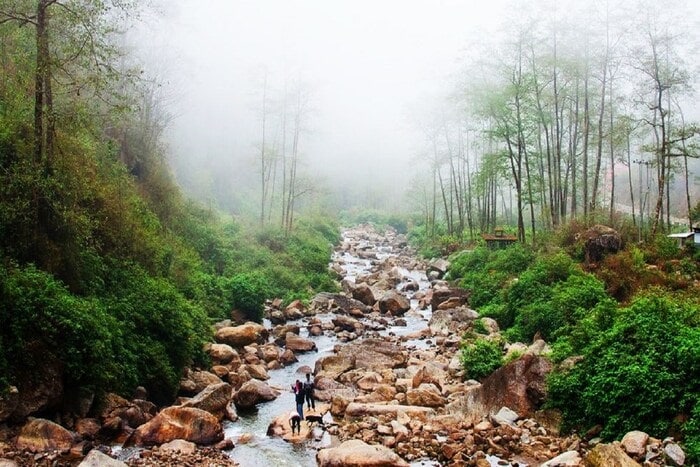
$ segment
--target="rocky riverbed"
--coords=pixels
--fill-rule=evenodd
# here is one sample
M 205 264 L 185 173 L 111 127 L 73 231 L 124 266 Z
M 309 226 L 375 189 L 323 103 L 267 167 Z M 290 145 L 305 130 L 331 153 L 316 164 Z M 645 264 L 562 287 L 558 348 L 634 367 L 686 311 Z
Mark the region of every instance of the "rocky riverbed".
M 214 366 L 188 371 L 181 380 L 180 397 L 172 407 L 156 408 L 142 392 L 129 400 L 110 394 L 101 410 L 91 416 L 59 421 L 31 419 L 23 425 L 3 428 L 0 435 L 0 467 L 19 465 L 145 465 L 237 465 L 237 453 L 262 435 L 235 429 L 241 415 L 281 399 L 291 400 L 289 386 L 270 377 L 285 368 L 313 375 L 318 403 L 313 413 L 323 418 L 319 423 L 304 422 L 300 435 L 292 435 L 286 418 L 292 404 L 270 417 L 265 437 L 299 447 L 300 459 L 309 459 L 321 466 L 364 465 L 400 466 L 415 465 L 526 465 L 531 466 L 684 465 L 684 453 L 672 439 L 656 440 L 641 432 L 630 432 L 621 442 L 602 444 L 595 428 L 583 435 L 560 436 L 558 414 L 540 410 L 546 395 L 545 377 L 552 369 L 545 341 L 510 344 L 504 350 L 512 361 L 482 381 L 465 380 L 459 356 L 462 335 L 472 329 L 479 314 L 467 307 L 468 295 L 442 280 L 449 264 L 442 260 L 427 262 L 418 260 L 403 237 L 392 231 L 380 232 L 367 225 L 344 232 L 344 240 L 333 255 L 332 267 L 341 281 L 343 292 L 318 294 L 308 306 L 298 301 L 283 308 L 279 299 L 268 303 L 266 324 L 223 322 L 217 324 L 214 341 L 206 347 Z M 481 320 L 491 339 L 501 335 L 495 320 Z M 336 343 L 331 350 L 317 354 L 317 342 L 324 337 Z M 313 365 L 303 366 L 298 359 L 313 354 Z M 301 460 L 287 459 L 287 465 L 306 465 Z

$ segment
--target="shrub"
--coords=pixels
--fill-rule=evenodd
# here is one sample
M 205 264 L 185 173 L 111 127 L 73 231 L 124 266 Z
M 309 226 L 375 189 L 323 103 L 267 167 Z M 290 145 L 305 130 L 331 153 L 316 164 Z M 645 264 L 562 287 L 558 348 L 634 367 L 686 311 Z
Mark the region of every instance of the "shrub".
M 502 343 L 482 338 L 478 338 L 470 343 L 466 342 L 462 344 L 460 359 L 465 372 L 466 377 L 479 380 L 489 375 L 494 371 L 502 366 L 503 362 L 502 347 Z
M 689 413 L 696 401 L 692 398 L 700 392 L 700 329 L 697 325 L 697 306 L 675 301 L 658 294 L 647 294 L 616 314 L 609 329 L 597 333 L 583 351 L 584 360 L 569 371 L 554 373 L 549 379 L 550 405 L 563 411 L 565 428 L 585 430 L 596 423 L 605 426 L 602 435 L 607 438 L 618 437 L 633 429 L 645 430 L 653 436 L 662 437 L 667 434 L 676 415 Z
M 264 304 L 265 299 L 270 297 L 270 292 L 267 278 L 259 273 L 252 272 L 238 274 L 232 277 L 227 285 L 231 299 L 230 301 L 236 309 L 241 310 L 251 321 L 261 322 Z

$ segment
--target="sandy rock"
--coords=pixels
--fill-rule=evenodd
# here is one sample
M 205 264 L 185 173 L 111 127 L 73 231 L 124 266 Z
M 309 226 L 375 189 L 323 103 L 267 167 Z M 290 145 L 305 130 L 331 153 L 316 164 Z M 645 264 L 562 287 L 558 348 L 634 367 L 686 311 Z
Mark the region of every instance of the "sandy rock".
M 180 391 L 186 394 L 193 395 L 202 391 L 207 387 L 213 384 L 217 384 L 223 382 L 216 374 L 206 371 L 190 371 L 185 374 L 185 377 L 180 382 Z
M 355 332 L 359 334 L 364 331 L 364 325 L 357 320 L 349 316 L 343 315 L 338 315 L 332 319 L 333 324 L 337 327 L 343 330 L 351 332 Z
M 189 407 L 166 407 L 150 421 L 134 430 L 131 441 L 137 446 L 160 445 L 176 439 L 180 439 L 203 445 L 209 445 L 222 440 L 224 436 L 221 424 L 215 416 L 203 410 Z
M 225 327 L 216 331 L 215 336 L 215 342 L 220 343 L 227 344 L 235 348 L 240 348 L 253 343 L 266 343 L 269 333 L 263 325 L 257 323 L 249 322 L 242 325 Z
M 360 440 L 355 439 L 344 442 L 336 447 L 320 450 L 317 454 L 317 462 L 320 467 L 345 467 L 349 466 L 358 467 L 368 466 L 377 467 L 409 467 L 409 464 L 399 457 L 396 453 L 384 446 L 370 445 Z
M 372 391 L 383 383 L 383 378 L 378 373 L 370 371 L 371 372 L 364 373 L 362 377 L 355 382 L 356 386 L 363 391 L 367 392 Z
M 285 349 L 281 354 L 279 358 L 280 363 L 285 366 L 295 363 L 299 360 L 298 359 L 292 350 L 288 349 Z
M 380 372 L 386 369 L 399 368 L 405 367 L 408 359 L 406 350 L 402 347 L 382 339 L 372 338 L 366 338 L 358 343 L 349 344 L 344 346 L 339 349 L 339 355 L 346 359 L 350 359 L 354 360 L 354 368 L 369 370 Z
M 66 450 L 70 449 L 74 442 L 74 437 L 72 433 L 60 425 L 46 419 L 35 418 L 28 421 L 21 429 L 16 442 L 17 448 L 27 450 L 33 452 L 41 452 L 53 450 Z

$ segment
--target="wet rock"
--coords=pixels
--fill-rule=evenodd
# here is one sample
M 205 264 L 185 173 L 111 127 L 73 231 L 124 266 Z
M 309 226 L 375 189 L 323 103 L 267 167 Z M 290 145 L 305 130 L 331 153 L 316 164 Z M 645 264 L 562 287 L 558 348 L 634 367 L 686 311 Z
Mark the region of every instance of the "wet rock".
M 434 271 L 438 273 L 438 277 L 441 278 L 446 274 L 450 267 L 450 262 L 443 258 L 436 258 L 438 259 L 433 259 L 428 263 L 427 268 L 427 272 Z
M 357 320 L 349 316 L 343 315 L 336 315 L 332 320 L 333 324 L 342 330 L 353 332 L 360 334 L 364 331 L 364 325 Z
M 334 467 L 353 466 L 360 467 L 364 466 L 399 467 L 409 467 L 409 464 L 399 457 L 396 453 L 384 446 L 370 445 L 360 440 L 355 439 L 344 442 L 336 447 L 320 450 L 317 454 L 317 462 L 320 467 Z
M 90 440 L 94 440 L 98 435 L 101 428 L 100 422 L 94 418 L 83 418 L 78 420 L 75 424 L 74 429 L 77 434 L 83 439 Z
M 60 425 L 45 419 L 36 418 L 28 421 L 21 429 L 16 442 L 17 449 L 27 450 L 33 452 L 42 452 L 56 450 L 69 450 L 74 442 L 74 437 L 72 433 Z
M 203 410 L 189 407 L 169 407 L 164 409 L 151 420 L 137 428 L 132 435 L 131 441 L 137 446 L 160 445 L 178 439 L 189 441 L 197 444 L 208 445 L 215 443 L 223 439 L 223 431 L 218 419 L 213 415 Z
M 269 333 L 265 327 L 257 323 L 249 322 L 242 325 L 236 326 L 224 327 L 216 331 L 215 336 L 215 342 L 220 343 L 227 344 L 235 348 L 240 348 L 253 343 L 266 343 Z
M 237 407 L 242 408 L 250 408 L 255 406 L 256 404 L 276 399 L 279 395 L 279 391 L 272 388 L 264 382 L 253 379 L 244 383 L 234 396 L 234 401 Z
M 280 363 L 285 366 L 287 366 L 291 364 L 296 363 L 298 360 L 296 356 L 293 351 L 289 349 L 285 349 L 282 353 L 279 358 Z

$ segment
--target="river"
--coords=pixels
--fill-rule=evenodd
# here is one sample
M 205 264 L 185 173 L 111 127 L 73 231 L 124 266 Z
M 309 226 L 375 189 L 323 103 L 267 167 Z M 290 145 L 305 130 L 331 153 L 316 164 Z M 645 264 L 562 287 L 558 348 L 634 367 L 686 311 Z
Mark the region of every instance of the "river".
M 266 433 L 269 425 L 274 418 L 295 408 L 294 396 L 290 387 L 297 378 L 302 379 L 297 370 L 304 365 L 313 368 L 317 358 L 333 354 L 333 347 L 341 342 L 329 331 L 318 337 L 309 336 L 306 327 L 307 322 L 303 319 L 291 323 L 300 325 L 302 336 L 311 338 L 317 346 L 318 352 L 297 354 L 298 362 L 282 369 L 269 371 L 268 385 L 281 389 L 282 393 L 276 400 L 257 405 L 255 412 L 239 413 L 239 420 L 235 422 L 227 422 L 224 428 L 226 437 L 235 441 L 245 434 L 252 435 L 251 440 L 245 444 L 237 443 L 229 455 L 243 467 L 280 466 L 316 466 L 316 453 L 319 448 L 331 446 L 330 434 L 315 428 L 313 440 L 306 443 L 289 443 L 279 438 L 268 437 Z M 407 326 L 389 326 L 379 331 L 380 335 L 391 334 L 401 336 L 414 333 L 426 327 L 431 314 L 430 310 L 417 310 L 418 302 L 411 299 L 411 309 L 404 317 Z M 342 263 L 346 278 L 353 281 L 359 275 L 368 274 L 373 266 L 372 261 L 360 258 L 346 251 L 335 250 L 332 259 L 332 263 Z M 419 284 L 419 290 L 425 290 L 429 285 L 424 271 L 400 269 L 404 276 L 412 279 Z M 376 248 L 378 261 L 384 260 L 396 254 L 391 246 L 384 243 L 380 246 L 369 244 L 365 247 Z M 427 345 L 422 340 L 409 340 L 404 343 L 409 348 L 423 348 Z M 315 315 L 323 321 L 330 321 L 335 315 L 329 313 Z M 436 465 L 429 461 L 421 461 L 411 464 L 415 466 Z M 344 240 L 348 240 L 347 236 L 351 231 L 343 231 Z M 271 324 L 267 320 L 263 323 L 269 328 Z M 401 288 L 405 282 L 401 282 L 396 289 Z

